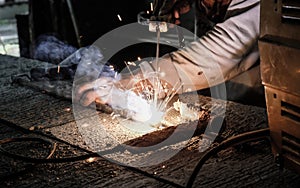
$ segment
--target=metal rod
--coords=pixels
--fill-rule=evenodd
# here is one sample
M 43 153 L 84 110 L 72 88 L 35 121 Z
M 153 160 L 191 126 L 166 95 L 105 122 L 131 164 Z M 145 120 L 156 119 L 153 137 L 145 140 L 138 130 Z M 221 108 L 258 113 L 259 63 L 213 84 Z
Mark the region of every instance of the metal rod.
M 78 47 L 82 47 L 81 41 L 80 37 L 79 30 L 76 18 L 75 17 L 74 11 L 73 8 L 71 1 L 72 0 L 66 0 L 70 14 L 72 22 L 76 36 L 78 45 L 80 46 Z
M 158 61 L 159 55 L 159 51 L 160 35 L 160 28 L 159 23 L 155 23 L 157 24 L 156 27 L 157 38 L 156 53 L 156 75 L 159 83 L 160 78 L 159 77 L 159 72 L 158 74 L 159 70 Z M 157 102 L 158 96 L 160 92 L 161 91 L 157 91 L 157 89 L 154 89 L 154 104 L 156 108 L 157 106 Z M 155 87 L 154 85 L 153 87 Z

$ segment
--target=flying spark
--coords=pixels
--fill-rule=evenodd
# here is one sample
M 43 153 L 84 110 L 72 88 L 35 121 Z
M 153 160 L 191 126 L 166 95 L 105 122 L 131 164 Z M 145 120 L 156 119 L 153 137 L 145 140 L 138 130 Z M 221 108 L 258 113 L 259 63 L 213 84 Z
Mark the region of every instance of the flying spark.
M 95 157 L 91 157 L 86 160 L 88 163 L 94 162 L 96 159 Z
M 120 15 L 118 14 L 117 16 L 120 22 L 121 20 L 122 22 L 122 19 Z
M 64 111 L 69 112 L 71 111 L 71 108 L 67 107 L 69 108 L 65 108 Z
M 133 62 L 127 62 L 127 64 L 132 66 L 136 66 L 137 65 Z

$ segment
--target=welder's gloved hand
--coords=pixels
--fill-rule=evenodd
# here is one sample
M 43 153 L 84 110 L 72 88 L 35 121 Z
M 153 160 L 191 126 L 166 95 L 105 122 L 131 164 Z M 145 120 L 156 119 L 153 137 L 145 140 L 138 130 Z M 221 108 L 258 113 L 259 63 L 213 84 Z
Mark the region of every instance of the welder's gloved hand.
M 80 104 L 84 106 L 88 106 L 94 102 L 96 101 L 99 103 L 104 104 L 108 103 L 109 96 L 111 92 L 113 84 L 113 78 L 109 77 L 100 77 L 100 78 L 92 82 L 89 82 L 82 85 L 77 88 L 76 93 L 76 101 L 80 103 Z
M 78 100 L 82 105 L 87 106 L 95 102 L 103 104 L 107 104 L 112 107 L 113 110 L 122 110 L 124 115 L 125 113 L 127 118 L 137 121 L 144 122 L 150 118 L 152 114 L 150 104 L 143 98 L 135 93 L 134 91 L 121 88 L 118 87 L 118 84 L 114 78 L 108 77 L 101 77 L 96 80 L 92 82 L 81 85 L 77 91 L 77 96 L 79 96 Z M 123 79 L 123 84 L 125 82 Z
M 174 76 L 175 78 L 166 75 L 162 72 L 156 72 L 156 63 L 152 62 L 152 63 L 145 61 L 139 64 L 140 69 L 136 69 L 136 71 L 130 71 L 130 75 L 126 70 L 118 74 L 122 75 L 116 79 L 116 76 L 113 77 L 108 75 L 102 76 L 92 82 L 88 82 L 78 87 L 76 94 L 76 101 L 85 106 L 87 106 L 95 102 L 103 104 L 107 104 L 114 109 L 125 110 L 128 118 L 138 121 L 146 122 L 151 116 L 151 107 L 149 102 L 155 98 L 160 99 L 177 92 L 181 84 L 177 81 L 178 77 L 175 68 L 172 69 L 172 65 L 166 62 L 161 58 L 159 68 L 168 69 L 168 73 Z M 167 79 L 168 76 L 171 80 Z
M 193 1 L 194 0 L 154 0 L 154 6 L 153 15 L 150 19 L 150 20 L 155 21 L 162 21 L 170 23 L 180 24 L 179 17 L 180 19 L 180 14 L 184 14 L 190 11 Z

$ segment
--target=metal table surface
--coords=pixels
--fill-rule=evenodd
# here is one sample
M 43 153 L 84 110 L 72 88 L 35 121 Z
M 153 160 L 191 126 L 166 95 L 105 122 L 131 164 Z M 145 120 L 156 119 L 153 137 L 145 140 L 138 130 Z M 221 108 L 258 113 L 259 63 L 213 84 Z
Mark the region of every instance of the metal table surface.
M 0 153 L 0 187 L 106 187 L 173 187 L 146 175 L 143 172 L 159 177 L 184 186 L 198 161 L 205 152 L 198 150 L 201 143 L 201 135 L 195 135 L 181 151 L 171 158 L 157 165 L 141 167 L 137 170 L 119 165 L 100 157 L 92 162 L 86 160 L 54 164 L 32 164 L 10 158 Z M 72 102 L 63 98 L 49 95 L 43 92 L 16 84 L 11 85 L 11 75 L 27 72 L 31 67 L 44 64 L 44 63 L 27 59 L 0 55 L 0 118 L 14 124 L 9 126 L 4 123 L 0 123 L 0 139 L 16 137 L 40 137 L 58 143 L 58 148 L 54 154 L 54 158 L 74 156 L 86 153 L 89 149 L 78 129 L 73 113 Z M 269 142 L 261 141 L 228 148 L 211 157 L 205 164 L 199 173 L 194 183 L 194 187 L 298 187 L 300 183 L 300 176 L 286 169 L 280 170 L 275 164 Z M 246 105 L 228 101 L 218 101 L 226 104 L 226 127 L 222 135 L 223 140 L 234 135 L 252 130 L 257 130 L 268 125 L 257 125 L 267 119 L 265 108 Z M 31 151 L 34 146 L 24 143 L 17 143 L 11 145 L 17 152 L 25 155 Z M 210 97 L 198 96 L 204 104 L 210 102 Z M 142 143 L 143 139 L 135 138 L 134 143 Z M 167 134 L 163 130 L 155 135 Z M 173 150 L 173 145 L 166 149 Z

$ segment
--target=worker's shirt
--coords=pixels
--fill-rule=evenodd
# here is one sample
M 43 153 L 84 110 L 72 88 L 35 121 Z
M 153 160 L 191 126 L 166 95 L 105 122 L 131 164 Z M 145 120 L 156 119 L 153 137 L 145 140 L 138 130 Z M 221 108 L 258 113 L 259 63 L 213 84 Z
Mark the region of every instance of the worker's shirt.
M 189 90 L 197 90 L 207 88 L 218 84 L 233 78 L 238 75 L 246 71 L 257 62 L 259 55 L 257 44 L 259 33 L 260 7 L 259 0 L 232 0 L 226 13 L 224 22 L 216 24 L 214 28 L 196 41 L 193 42 L 184 48 L 167 55 L 165 55 L 159 64 L 160 71 L 167 73 L 161 78 L 174 85 L 175 83 L 180 82 L 184 84 L 182 92 Z M 171 68 L 175 66 L 176 70 Z

